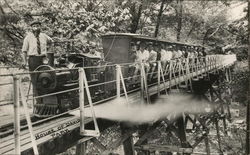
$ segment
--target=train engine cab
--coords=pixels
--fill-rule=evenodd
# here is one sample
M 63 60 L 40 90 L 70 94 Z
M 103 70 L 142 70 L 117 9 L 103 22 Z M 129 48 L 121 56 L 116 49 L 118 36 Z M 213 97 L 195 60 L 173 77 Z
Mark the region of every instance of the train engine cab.
M 33 57 L 34 61 L 38 62 L 43 65 L 32 66 L 36 68 L 31 76 L 31 80 L 33 85 L 33 92 L 35 100 L 34 109 L 34 115 L 38 117 L 48 117 L 65 112 L 72 109 L 79 107 L 78 82 L 79 75 L 78 72 L 78 67 L 91 66 L 98 66 L 101 60 L 99 57 L 95 57 L 90 54 L 68 54 L 62 55 L 58 58 L 54 60 L 53 53 L 46 55 L 48 57 L 42 56 Z M 87 78 L 89 84 L 93 84 L 98 83 L 103 81 L 103 74 L 99 73 L 98 69 L 88 68 L 85 70 Z M 90 89 L 91 94 L 100 94 L 100 89 Z

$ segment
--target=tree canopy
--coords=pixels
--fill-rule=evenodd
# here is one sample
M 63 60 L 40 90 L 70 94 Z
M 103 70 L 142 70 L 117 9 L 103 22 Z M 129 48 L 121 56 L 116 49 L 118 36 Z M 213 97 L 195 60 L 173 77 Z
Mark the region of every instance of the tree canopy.
M 0 32 L 1 36 L 0 57 L 0 63 L 16 65 L 20 63 L 21 46 L 25 33 L 29 31 L 29 23 L 34 20 L 40 20 L 43 24 L 43 29 L 49 36 L 63 40 L 76 39 L 80 41 L 76 46 L 82 46 L 94 41 L 100 47 L 100 35 L 110 32 L 125 32 L 138 33 L 146 35 L 155 36 L 173 41 L 178 40 L 187 43 L 193 43 L 203 45 L 209 49 L 216 47 L 227 50 L 233 49 L 237 46 L 243 47 L 240 51 L 244 51 L 244 46 L 247 42 L 247 24 L 246 15 L 242 18 L 230 22 L 227 17 L 227 11 L 231 9 L 235 4 L 239 5 L 246 2 L 209 1 L 195 1 L 173 0 L 105 0 L 37 0 L 2 0 L 0 3 Z M 239 52 L 241 59 L 244 59 L 244 52 Z

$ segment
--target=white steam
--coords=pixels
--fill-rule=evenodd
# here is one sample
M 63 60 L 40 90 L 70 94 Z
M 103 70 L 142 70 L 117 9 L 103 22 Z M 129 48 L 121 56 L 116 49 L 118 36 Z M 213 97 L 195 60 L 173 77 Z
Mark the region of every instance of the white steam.
M 194 114 L 203 113 L 208 113 L 212 111 L 212 107 L 207 101 L 203 100 L 199 100 L 191 95 L 169 95 L 167 96 L 161 96 L 155 101 L 151 104 L 143 104 L 139 103 L 131 105 L 127 105 L 125 99 L 116 99 L 111 102 L 94 106 L 94 111 L 97 118 L 102 118 L 117 121 L 136 123 L 137 124 L 154 122 L 158 120 L 163 119 L 170 116 L 175 116 L 182 115 L 182 113 L 190 113 Z M 85 108 L 85 116 L 92 117 L 91 113 L 90 108 Z M 79 116 L 79 111 L 71 113 Z

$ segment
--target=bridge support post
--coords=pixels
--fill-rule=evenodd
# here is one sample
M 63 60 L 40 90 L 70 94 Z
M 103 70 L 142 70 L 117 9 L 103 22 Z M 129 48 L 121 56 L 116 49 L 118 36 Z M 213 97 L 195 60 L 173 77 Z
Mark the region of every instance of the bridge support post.
M 204 140 L 206 148 L 207 155 L 210 155 L 210 148 L 209 141 L 208 132 L 206 130 L 206 136 Z
M 117 98 L 121 97 L 120 96 L 120 91 L 121 93 L 120 86 L 120 71 L 121 69 L 119 65 L 116 65 L 116 84 L 117 94 Z
M 185 148 L 189 147 L 187 142 L 185 128 L 185 124 L 183 114 L 181 116 L 180 115 L 178 119 L 177 117 L 177 121 L 176 124 L 178 128 L 178 133 L 181 144 L 182 149 L 183 148 Z M 188 155 L 186 152 L 185 155 Z
M 15 146 L 15 154 L 19 154 L 21 153 L 20 146 L 20 109 L 19 92 L 19 77 L 18 75 L 14 75 L 13 78 L 14 84 L 13 82 L 14 94 L 14 130 Z
M 218 117 L 219 117 L 217 114 L 216 110 L 214 110 L 215 118 L 213 119 L 215 124 L 217 136 L 218 143 L 219 151 L 222 152 L 221 145 L 221 141 L 220 133 L 219 129 L 220 131 L 219 126 L 219 121 Z M 215 100 L 215 98 L 214 93 L 216 93 L 213 89 L 213 88 L 211 85 L 210 91 L 211 101 L 214 102 Z
M 84 77 L 83 73 L 83 69 L 81 67 L 79 70 L 79 97 L 80 113 L 80 117 L 81 121 L 80 122 L 80 132 L 84 131 L 85 127 L 84 122 L 84 108 L 85 110 L 84 105 L 84 86 L 83 75 Z
M 144 94 L 146 95 L 147 103 L 148 104 L 150 104 L 150 100 L 148 91 L 147 80 L 147 76 L 145 70 L 144 66 L 145 67 L 143 63 L 141 63 L 141 75 L 140 73 L 141 77 L 141 94 L 142 92 L 141 96 L 142 94 L 141 98 L 142 96 L 141 100 L 143 100 L 140 102 L 144 103 Z
M 157 91 L 157 95 L 160 96 L 160 69 L 161 61 L 156 62 L 158 63 L 158 69 L 157 74 L 158 82 L 157 89 L 158 87 Z
M 217 118 L 215 118 L 215 122 L 217 134 L 217 138 L 218 142 L 219 151 L 222 152 L 221 145 L 221 138 L 219 128 L 219 123 Z
M 127 138 L 127 139 L 123 141 L 123 143 L 124 155 L 133 155 L 135 154 L 134 147 L 133 139 L 132 134 Z M 122 136 L 124 136 L 127 132 L 129 129 L 123 124 L 120 125 L 121 131 Z
M 76 149 L 76 155 L 85 155 L 86 153 L 86 148 L 87 142 L 83 142 L 79 144 L 77 144 Z
M 228 93 L 227 91 L 228 94 L 227 94 L 229 97 L 230 98 L 226 101 L 230 103 L 227 103 L 227 108 L 228 118 L 231 122 L 231 117 L 230 106 L 229 106 L 232 102 L 232 95 L 231 88 L 229 88 L 227 89 Z M 226 79 L 228 83 L 230 83 L 232 79 L 231 80 L 232 76 L 231 78 L 231 71 L 229 67 L 226 71 Z

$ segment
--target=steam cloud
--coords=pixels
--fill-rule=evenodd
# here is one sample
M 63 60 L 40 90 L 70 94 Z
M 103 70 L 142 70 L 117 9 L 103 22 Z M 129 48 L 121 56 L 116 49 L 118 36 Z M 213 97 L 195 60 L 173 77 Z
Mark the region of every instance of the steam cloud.
M 107 103 L 94 106 L 94 111 L 97 118 L 102 118 L 116 121 L 127 122 L 138 124 L 154 122 L 161 119 L 172 116 L 178 116 L 183 114 L 181 113 L 190 113 L 195 114 L 212 112 L 213 106 L 204 100 L 199 100 L 191 95 L 185 95 L 174 95 L 160 96 L 154 103 L 150 104 L 142 104 L 140 103 L 131 105 L 127 105 L 126 100 L 122 98 L 113 100 L 112 102 Z M 91 113 L 90 108 L 85 108 L 85 117 L 92 117 Z M 74 111 L 76 112 L 70 113 L 76 115 L 80 115 L 79 111 Z

